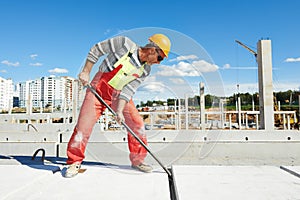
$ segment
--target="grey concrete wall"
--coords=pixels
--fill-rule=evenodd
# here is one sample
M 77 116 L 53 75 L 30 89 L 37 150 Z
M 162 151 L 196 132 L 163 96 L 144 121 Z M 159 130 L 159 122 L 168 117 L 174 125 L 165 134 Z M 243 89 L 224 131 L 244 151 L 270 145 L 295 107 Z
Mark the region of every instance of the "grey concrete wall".
M 149 146 L 154 154 L 164 163 L 168 165 L 176 164 L 229 165 L 300 165 L 300 131 L 287 131 L 242 130 L 227 131 L 211 130 L 207 131 L 195 130 L 185 130 L 181 131 L 167 130 L 160 130 L 158 131 L 147 131 Z M 65 129 L 67 127 L 59 128 L 66 131 L 58 131 L 57 127 L 53 128 L 54 131 L 48 130 L 43 130 L 39 126 L 39 132 L 31 131 L 27 132 L 23 131 L 0 131 L 0 155 L 22 155 L 26 156 L 31 155 L 39 148 L 44 148 L 46 151 L 46 156 L 55 156 L 66 157 L 66 151 L 67 143 L 72 133 L 71 128 Z M 103 132 L 96 126 L 88 143 L 86 151 L 86 161 L 93 161 L 117 164 L 130 164 L 128 159 L 127 134 L 125 131 L 109 131 Z M 149 154 L 146 160 L 148 163 L 156 165 L 156 162 Z

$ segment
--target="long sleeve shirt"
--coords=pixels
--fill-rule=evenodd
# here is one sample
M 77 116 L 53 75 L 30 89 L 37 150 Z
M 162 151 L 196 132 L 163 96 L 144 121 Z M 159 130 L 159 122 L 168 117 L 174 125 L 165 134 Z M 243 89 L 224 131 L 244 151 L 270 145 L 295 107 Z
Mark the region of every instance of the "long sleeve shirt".
M 102 55 L 107 55 L 99 66 L 99 70 L 103 72 L 110 72 L 115 68 L 114 65 L 121 57 L 129 51 L 133 51 L 133 53 L 130 60 L 131 64 L 132 64 L 138 68 L 142 67 L 143 64 L 139 61 L 138 52 L 139 46 L 127 37 L 122 36 L 118 36 L 113 38 L 100 42 L 94 45 L 90 50 L 87 57 L 88 60 L 95 64 L 99 59 Z M 119 98 L 124 99 L 128 102 L 132 97 L 136 91 L 139 86 L 150 73 L 151 69 L 150 65 L 144 64 L 144 71 L 142 75 L 138 78 L 132 81 L 125 85 L 120 93 Z

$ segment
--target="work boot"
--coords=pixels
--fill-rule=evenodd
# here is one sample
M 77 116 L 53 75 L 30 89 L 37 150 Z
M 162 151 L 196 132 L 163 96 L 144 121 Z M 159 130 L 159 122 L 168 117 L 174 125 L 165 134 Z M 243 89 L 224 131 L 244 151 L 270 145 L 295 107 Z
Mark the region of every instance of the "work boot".
M 132 169 L 133 168 L 146 173 L 151 173 L 153 169 L 150 165 L 143 163 L 142 163 L 138 165 L 132 165 Z
M 71 178 L 77 175 L 78 174 L 81 167 L 81 164 L 79 163 L 74 163 L 70 165 L 69 165 L 65 172 L 64 177 L 69 178 Z

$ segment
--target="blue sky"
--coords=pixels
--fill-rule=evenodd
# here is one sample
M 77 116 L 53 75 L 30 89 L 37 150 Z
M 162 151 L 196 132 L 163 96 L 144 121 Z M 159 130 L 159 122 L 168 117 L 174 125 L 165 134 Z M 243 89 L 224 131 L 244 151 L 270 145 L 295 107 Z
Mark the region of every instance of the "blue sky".
M 221 85 L 226 96 L 237 92 L 236 84 L 240 84 L 239 91 L 252 93 L 257 91 L 257 66 L 253 55 L 234 41 L 237 39 L 256 51 L 256 45 L 259 39 L 270 39 L 272 43 L 272 52 L 274 91 L 299 90 L 300 84 L 299 78 L 300 64 L 300 16 L 299 12 L 300 2 L 295 0 L 278 1 L 264 0 L 238 1 L 239 0 L 183 1 L 116 1 L 80 0 L 76 1 L 66 0 L 16 0 L 12 1 L 4 0 L 0 2 L 0 77 L 7 78 L 12 78 L 14 82 L 30 80 L 49 75 L 77 77 L 81 67 L 91 46 L 97 42 L 122 33 L 142 45 L 146 43 L 148 35 L 157 31 L 170 34 L 173 46 L 172 52 L 169 59 L 164 61 L 158 66 L 153 66 L 152 76 L 148 80 L 147 84 L 142 86 L 137 95 L 141 100 L 143 95 L 152 94 L 146 98 L 159 99 L 165 95 L 170 96 L 180 96 L 198 92 L 198 85 L 200 81 L 206 82 L 207 88 L 206 93 L 218 93 L 216 88 Z M 196 66 L 197 70 L 192 70 L 191 65 Z

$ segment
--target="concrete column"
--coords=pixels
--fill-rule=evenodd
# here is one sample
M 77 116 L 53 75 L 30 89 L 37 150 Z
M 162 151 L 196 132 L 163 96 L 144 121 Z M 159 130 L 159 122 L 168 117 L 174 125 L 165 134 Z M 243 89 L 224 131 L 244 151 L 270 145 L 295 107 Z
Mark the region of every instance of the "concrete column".
M 200 87 L 200 124 L 201 130 L 205 130 L 205 103 L 204 88 L 204 83 L 202 82 L 201 81 L 199 85 Z
M 298 99 L 299 107 L 298 118 L 300 121 L 300 95 L 298 96 L 299 100 Z M 299 121 L 298 122 L 299 124 Z
M 232 127 L 232 120 L 231 117 L 232 119 L 232 114 L 229 114 L 229 128 L 231 131 Z
M 248 129 L 249 128 L 248 125 L 248 114 L 246 112 L 246 120 L 245 118 L 246 122 L 245 120 L 246 126 L 245 128 Z
M 241 120 L 241 105 L 240 96 L 238 96 L 238 123 L 239 129 L 243 128 L 240 126 L 242 125 Z
M 28 94 L 28 98 L 27 102 L 26 111 L 27 114 L 30 115 L 32 114 L 32 103 L 31 94 Z
M 220 118 L 221 124 L 221 128 L 223 129 L 224 128 L 224 124 L 226 120 L 226 116 L 223 115 L 225 115 L 224 112 L 224 106 L 225 100 L 224 99 L 220 99 L 220 114 L 221 112 L 220 116 L 221 120 Z
M 178 130 L 182 129 L 181 128 L 181 100 L 182 99 L 178 98 Z
M 176 104 L 177 101 L 175 97 L 174 108 L 175 122 L 175 128 L 176 126 L 175 130 L 179 130 L 178 115 L 177 113 L 176 115 L 177 111 L 177 102 Z
M 187 126 L 189 126 L 188 111 L 188 96 L 186 93 L 185 98 L 185 128 L 187 131 L 189 127 Z
M 290 130 L 290 115 L 287 115 L 287 129 Z
M 287 115 L 283 114 L 283 129 L 286 130 L 286 116 Z
M 256 114 L 256 128 L 258 131 L 259 127 L 258 114 Z
M 108 128 L 109 122 L 109 115 L 108 111 L 109 113 L 108 109 L 105 109 L 105 130 L 108 130 L 109 126 Z
M 42 101 L 39 102 L 40 108 L 40 113 L 43 113 L 43 106 Z
M 274 130 L 274 118 L 273 95 L 272 72 L 272 56 L 271 41 L 269 40 L 260 40 L 257 44 L 257 50 L 258 48 L 257 56 L 258 68 L 259 90 L 259 97 L 260 119 L 260 127 L 261 129 L 270 130 Z

